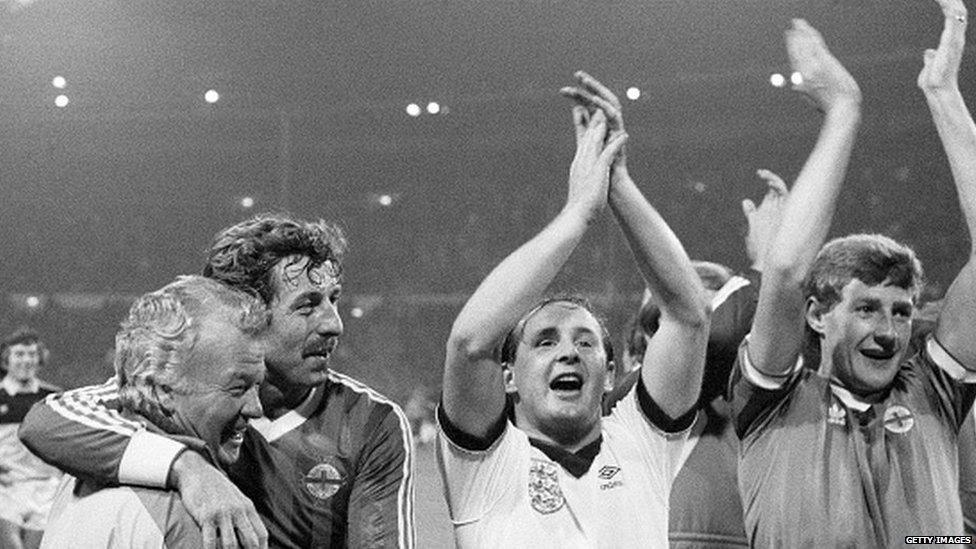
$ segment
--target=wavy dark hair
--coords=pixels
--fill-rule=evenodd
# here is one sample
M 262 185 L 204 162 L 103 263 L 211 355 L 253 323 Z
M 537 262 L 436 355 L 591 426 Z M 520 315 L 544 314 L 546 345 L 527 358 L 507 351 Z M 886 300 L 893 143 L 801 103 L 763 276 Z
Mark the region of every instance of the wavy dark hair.
M 6 336 L 0 343 L 0 374 L 5 374 L 7 370 L 7 365 L 11 347 L 15 345 L 28 345 L 37 344 L 38 349 L 39 365 L 42 367 L 46 365 L 49 353 L 46 346 L 36 331 L 29 327 L 23 326 Z
M 341 276 L 343 259 L 347 248 L 346 238 L 339 227 L 323 220 L 311 222 L 299 219 L 284 213 L 264 213 L 228 228 L 217 234 L 209 251 L 203 275 L 260 297 L 266 304 L 270 304 L 277 290 L 273 275 L 275 265 L 284 259 L 290 259 L 289 265 L 298 263 L 305 258 L 310 259 L 302 271 L 311 279 L 314 270 L 323 265 L 329 265 L 331 275 L 337 278 Z

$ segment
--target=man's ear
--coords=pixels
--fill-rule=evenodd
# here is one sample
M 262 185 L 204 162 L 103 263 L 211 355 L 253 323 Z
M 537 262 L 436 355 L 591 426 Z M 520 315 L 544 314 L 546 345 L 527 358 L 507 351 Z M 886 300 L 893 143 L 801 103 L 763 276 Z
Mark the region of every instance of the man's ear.
M 805 316 L 807 324 L 818 334 L 823 337 L 825 331 L 824 324 L 824 316 L 830 308 L 820 303 L 815 297 L 812 296 L 807 299 Z
M 604 392 L 607 393 L 611 392 L 614 388 L 615 382 L 615 376 L 616 366 L 613 361 L 607 361 L 607 374 L 604 383 Z
M 168 416 L 173 414 L 175 410 L 174 393 L 173 389 L 171 386 L 164 384 L 159 384 L 154 382 L 152 386 L 153 395 L 160 408 L 160 410 Z
M 517 393 L 517 388 L 515 384 L 514 375 L 511 368 L 509 363 L 502 363 L 502 371 L 504 383 L 505 392 L 509 394 Z

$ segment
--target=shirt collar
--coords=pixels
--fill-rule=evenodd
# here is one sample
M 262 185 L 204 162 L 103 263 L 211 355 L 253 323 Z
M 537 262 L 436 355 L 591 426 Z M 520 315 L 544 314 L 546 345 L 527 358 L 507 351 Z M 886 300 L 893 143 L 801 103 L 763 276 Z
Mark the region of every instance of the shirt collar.
M 324 393 L 324 385 L 319 385 L 312 389 L 309 394 L 301 404 L 276 419 L 272 420 L 264 416 L 250 420 L 250 425 L 262 435 L 268 442 L 272 442 L 299 426 L 312 416 L 321 403 Z
M 867 411 L 871 406 L 871 404 L 861 399 L 849 391 L 835 384 L 831 383 L 830 388 L 834 395 L 848 408 L 861 412 Z
M 14 380 L 9 375 L 4 377 L 0 385 L 9 395 L 13 396 L 21 393 L 28 394 L 40 392 L 40 383 L 38 379 L 33 379 L 25 385 Z
M 597 439 L 575 452 L 571 452 L 557 446 L 549 444 L 537 439 L 529 438 L 530 444 L 541 451 L 551 460 L 558 463 L 568 472 L 575 477 L 579 478 L 587 472 L 592 464 L 595 458 L 599 453 L 602 442 L 602 433 Z

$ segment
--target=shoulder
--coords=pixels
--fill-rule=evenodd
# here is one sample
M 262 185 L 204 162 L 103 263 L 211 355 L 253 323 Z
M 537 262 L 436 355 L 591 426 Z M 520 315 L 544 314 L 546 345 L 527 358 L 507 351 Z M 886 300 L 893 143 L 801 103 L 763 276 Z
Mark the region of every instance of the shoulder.
M 325 392 L 322 412 L 329 415 L 338 414 L 343 416 L 342 421 L 350 428 L 362 433 L 365 441 L 378 441 L 377 444 L 388 441 L 409 451 L 411 444 L 410 423 L 402 409 L 397 403 L 362 382 L 343 374 L 332 371 L 325 385 Z
M 397 419 L 402 418 L 406 424 L 406 417 L 400 406 L 384 395 L 365 384 L 344 374 L 332 371 L 325 386 L 327 406 L 342 406 L 348 415 L 361 415 L 385 417 L 392 416 Z

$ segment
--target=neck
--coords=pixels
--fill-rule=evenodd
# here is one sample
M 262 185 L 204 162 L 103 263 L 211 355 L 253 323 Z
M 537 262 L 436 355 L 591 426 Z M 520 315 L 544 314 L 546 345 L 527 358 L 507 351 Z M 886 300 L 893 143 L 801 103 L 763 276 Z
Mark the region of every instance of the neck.
M 865 390 L 852 387 L 846 383 L 840 378 L 833 373 L 833 368 L 832 364 L 829 360 L 823 359 L 817 372 L 820 376 L 830 380 L 830 383 L 847 391 L 856 397 L 861 401 L 871 404 L 879 402 L 884 399 L 888 391 L 888 387 L 878 390 Z
M 260 389 L 260 400 L 266 417 L 270 419 L 276 419 L 295 408 L 305 400 L 312 388 L 305 385 L 299 385 L 279 383 L 278 385 L 273 385 L 269 383 L 264 383 Z
M 598 439 L 601 433 L 601 424 L 599 419 L 587 429 L 580 429 L 578 421 L 566 426 L 556 425 L 541 427 L 519 423 L 516 417 L 517 426 L 529 437 L 551 445 L 557 446 L 569 452 L 575 452 Z
M 18 379 L 8 375 L 3 380 L 4 383 L 16 388 L 19 391 L 28 390 L 32 388 L 35 382 L 33 378 L 24 380 Z

